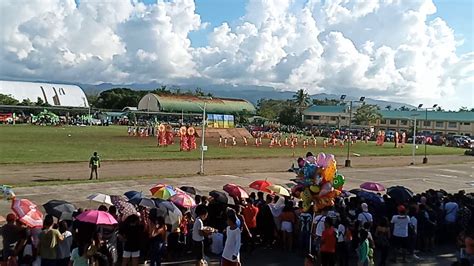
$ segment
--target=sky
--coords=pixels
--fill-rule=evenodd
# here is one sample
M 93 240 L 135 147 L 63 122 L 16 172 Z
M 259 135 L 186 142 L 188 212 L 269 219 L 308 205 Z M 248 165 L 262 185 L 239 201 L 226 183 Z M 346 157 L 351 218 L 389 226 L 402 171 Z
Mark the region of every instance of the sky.
M 430 106 L 436 103 L 446 109 L 457 109 L 462 106 L 474 107 L 474 62 L 473 19 L 474 1 L 466 0 L 278 0 L 36 0 L 25 1 L 5 0 L 0 3 L 0 78 L 72 82 L 98 84 L 104 82 L 117 84 L 158 82 L 168 84 L 219 84 L 244 85 L 272 86 L 282 90 L 296 90 L 302 88 L 311 93 L 347 94 Z

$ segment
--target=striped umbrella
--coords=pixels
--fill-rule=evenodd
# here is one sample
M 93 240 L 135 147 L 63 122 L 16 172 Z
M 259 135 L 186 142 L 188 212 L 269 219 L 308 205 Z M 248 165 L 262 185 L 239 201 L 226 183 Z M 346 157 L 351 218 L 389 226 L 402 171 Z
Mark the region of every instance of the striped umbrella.
M 16 198 L 12 200 L 11 210 L 16 214 L 20 221 L 27 225 L 28 227 L 33 228 L 41 228 L 43 225 L 43 214 L 37 209 L 35 204 L 30 201 L 26 199 L 18 199 Z
M 196 205 L 196 204 L 194 200 L 191 196 L 186 193 L 179 193 L 175 195 L 168 199 L 176 205 L 177 205 L 187 209 L 192 207 Z
M 166 200 L 175 195 L 176 193 L 172 186 L 170 186 L 163 184 L 158 184 L 151 188 L 150 191 L 153 197 Z
M 227 192 L 230 196 L 238 198 L 249 198 L 249 197 L 248 193 L 240 186 L 235 184 L 230 183 L 232 184 L 226 184 L 223 188 L 223 190 Z

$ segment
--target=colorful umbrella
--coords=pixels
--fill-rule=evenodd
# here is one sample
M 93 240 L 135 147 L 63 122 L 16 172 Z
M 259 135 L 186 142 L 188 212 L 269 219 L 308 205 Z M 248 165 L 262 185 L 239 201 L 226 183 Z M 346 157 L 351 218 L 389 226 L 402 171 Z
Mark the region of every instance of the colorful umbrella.
M 35 204 L 30 201 L 26 199 L 16 199 L 16 198 L 12 200 L 11 210 L 12 209 L 19 219 L 22 222 L 31 228 L 41 228 L 43 225 L 43 214 L 37 209 Z
M 387 193 L 389 196 L 397 201 L 397 203 L 404 203 L 406 202 L 413 197 L 413 192 L 409 189 L 405 187 L 401 186 L 394 186 L 387 189 Z
M 150 191 L 153 197 L 162 199 L 166 200 L 175 195 L 176 193 L 172 186 L 170 186 L 162 184 L 158 184 L 150 189 Z
M 290 194 L 287 189 L 279 185 L 271 185 L 265 188 L 272 192 L 273 192 L 282 196 L 290 196 Z
M 190 194 L 195 195 L 197 194 L 197 190 L 193 187 L 189 186 L 181 186 L 180 189 L 185 192 Z
M 66 201 L 60 200 L 51 200 L 44 204 L 43 203 L 43 207 L 48 215 L 49 214 L 50 214 L 57 218 L 66 217 L 68 216 L 64 213 L 70 213 L 72 214 L 76 209 L 76 208 L 73 204 Z
M 260 191 L 268 193 L 271 193 L 271 191 L 267 189 L 267 187 L 272 185 L 271 183 L 266 180 L 257 180 L 249 184 L 249 187 L 254 189 Z
M 96 210 L 89 210 L 82 213 L 76 217 L 76 219 L 82 222 L 90 223 L 100 225 L 113 225 L 118 223 L 114 217 L 110 214 L 107 212 Z
M 249 196 L 247 192 L 240 186 L 230 183 L 232 184 L 226 184 L 223 188 L 224 191 L 228 193 L 229 193 L 230 196 L 238 198 L 248 198 Z
M 385 191 L 385 187 L 382 184 L 374 182 L 366 182 L 360 185 L 361 190 L 362 189 L 366 189 L 365 190 L 378 192 Z
M 189 195 L 185 193 L 179 193 L 171 197 L 170 198 L 169 200 L 175 204 L 184 208 L 190 208 L 196 205 L 196 204 L 193 198 Z
M 93 201 L 100 203 L 108 204 L 109 205 L 113 205 L 113 204 L 109 195 L 104 194 L 100 193 L 95 193 L 87 197 L 88 200 Z

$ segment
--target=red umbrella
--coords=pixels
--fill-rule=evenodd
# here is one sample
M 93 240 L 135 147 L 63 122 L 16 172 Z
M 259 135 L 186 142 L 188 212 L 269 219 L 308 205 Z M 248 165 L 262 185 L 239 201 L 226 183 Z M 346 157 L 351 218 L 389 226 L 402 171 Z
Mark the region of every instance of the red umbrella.
M 169 200 L 175 204 L 184 208 L 190 208 L 196 205 L 195 201 L 194 200 L 191 196 L 186 193 L 177 193 L 176 195 L 172 196 Z
M 249 187 L 254 189 L 260 191 L 268 193 L 272 193 L 271 191 L 267 189 L 267 187 L 272 185 L 272 183 L 271 183 L 266 180 L 257 180 L 248 185 L 250 186 Z
M 43 214 L 37 209 L 35 204 L 30 201 L 26 199 L 16 199 L 16 198 L 12 200 L 11 210 L 16 214 L 20 221 L 27 225 L 28 227 L 33 228 L 41 228 L 43 225 Z
M 226 184 L 223 188 L 224 191 L 228 193 L 229 193 L 230 196 L 238 198 L 247 198 L 249 197 L 248 193 L 240 186 L 235 184 L 230 183 L 232 184 Z
M 362 189 L 364 189 L 366 190 L 378 192 L 383 191 L 385 191 L 385 187 L 382 184 L 374 182 L 366 182 L 360 185 L 361 190 Z
M 114 217 L 110 214 L 107 212 L 96 210 L 90 210 L 82 213 L 76 217 L 76 219 L 82 222 L 90 223 L 100 225 L 113 225 L 118 223 Z

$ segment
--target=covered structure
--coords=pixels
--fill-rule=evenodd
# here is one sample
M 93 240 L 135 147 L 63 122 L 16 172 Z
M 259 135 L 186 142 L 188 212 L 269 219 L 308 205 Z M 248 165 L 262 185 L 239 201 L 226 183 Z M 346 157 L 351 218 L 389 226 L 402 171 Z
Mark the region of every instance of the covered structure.
M 238 113 L 246 111 L 252 114 L 256 114 L 256 109 L 252 103 L 242 99 L 220 98 L 214 98 L 207 99 L 189 95 L 160 95 L 149 93 L 138 102 L 138 110 L 142 111 L 155 112 L 180 113 L 201 113 L 205 102 L 206 102 L 206 113 L 225 114 L 229 114 Z
M 89 106 L 87 98 L 83 90 L 78 85 L 59 84 L 51 83 L 33 82 L 0 80 L 0 94 L 8 95 L 20 102 L 27 99 L 34 103 L 39 98 L 46 103 L 54 107 L 67 107 L 88 108 Z

